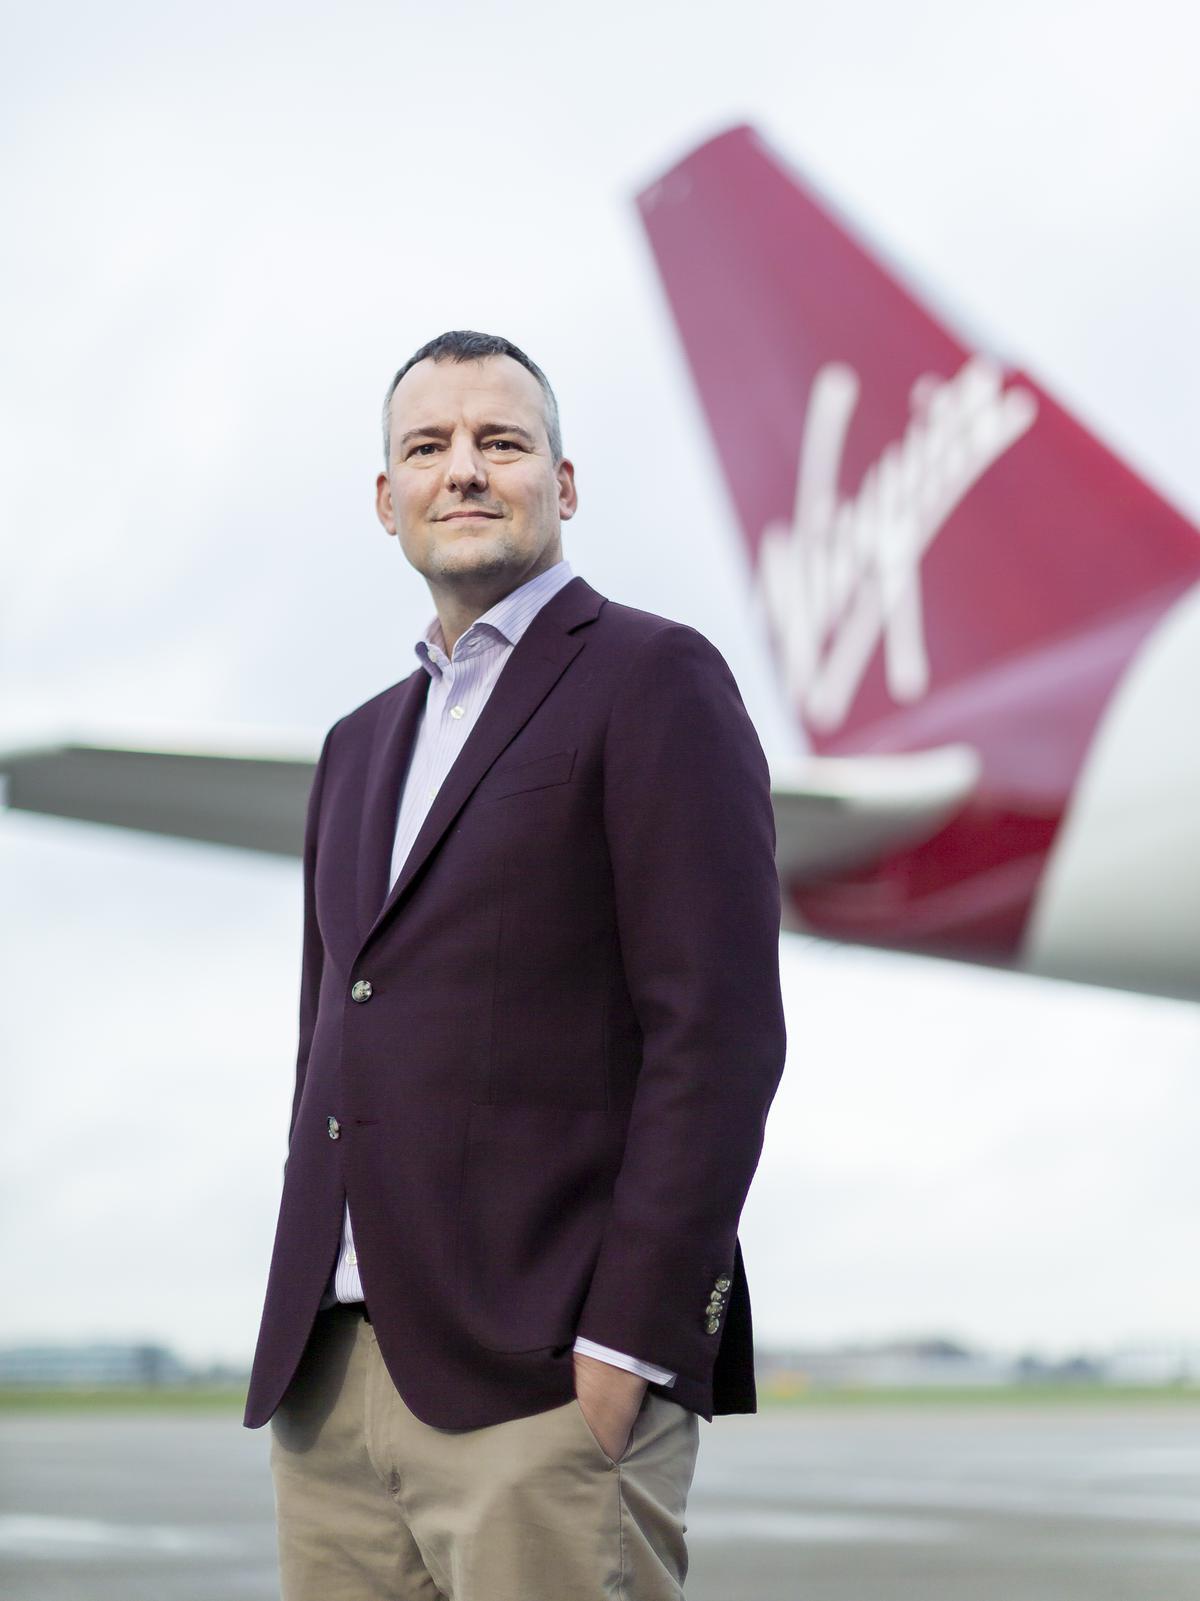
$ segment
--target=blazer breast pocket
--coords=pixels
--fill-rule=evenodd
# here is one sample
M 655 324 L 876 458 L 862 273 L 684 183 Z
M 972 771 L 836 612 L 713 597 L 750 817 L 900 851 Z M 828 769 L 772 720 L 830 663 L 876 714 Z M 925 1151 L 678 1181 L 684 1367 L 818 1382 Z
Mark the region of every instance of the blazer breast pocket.
M 569 748 L 494 769 L 486 790 L 486 798 L 492 800 L 565 783 L 570 780 L 576 756 L 576 748 Z

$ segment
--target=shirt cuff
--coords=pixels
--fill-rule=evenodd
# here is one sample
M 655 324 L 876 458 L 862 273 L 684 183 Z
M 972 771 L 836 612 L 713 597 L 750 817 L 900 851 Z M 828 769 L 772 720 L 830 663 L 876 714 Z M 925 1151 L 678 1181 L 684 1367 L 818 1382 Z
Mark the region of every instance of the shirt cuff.
M 574 1350 L 635 1374 L 651 1382 L 668 1387 L 674 1384 L 677 1374 L 595 1343 L 583 1337 L 577 1337 L 574 1343 Z

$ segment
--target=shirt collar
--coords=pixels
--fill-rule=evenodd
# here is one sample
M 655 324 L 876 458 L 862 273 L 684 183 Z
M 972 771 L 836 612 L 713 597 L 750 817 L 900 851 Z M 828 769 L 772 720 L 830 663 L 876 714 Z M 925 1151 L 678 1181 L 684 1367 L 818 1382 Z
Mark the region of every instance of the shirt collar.
M 574 576 L 569 564 L 561 559 L 556 564 L 514 589 L 472 623 L 455 644 L 452 660 L 456 661 L 497 644 L 516 645 L 539 610 Z M 441 674 L 446 660 L 445 639 L 440 620 L 435 613 L 414 647 L 419 660 L 431 677 Z

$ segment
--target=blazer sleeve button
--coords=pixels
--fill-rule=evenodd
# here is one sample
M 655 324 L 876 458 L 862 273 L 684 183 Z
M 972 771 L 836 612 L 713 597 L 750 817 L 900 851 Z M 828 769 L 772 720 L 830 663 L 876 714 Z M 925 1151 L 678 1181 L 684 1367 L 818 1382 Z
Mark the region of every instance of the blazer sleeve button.
M 330 1140 L 337 1140 L 340 1136 L 340 1125 L 336 1117 L 331 1116 L 327 1118 L 327 1130 Z

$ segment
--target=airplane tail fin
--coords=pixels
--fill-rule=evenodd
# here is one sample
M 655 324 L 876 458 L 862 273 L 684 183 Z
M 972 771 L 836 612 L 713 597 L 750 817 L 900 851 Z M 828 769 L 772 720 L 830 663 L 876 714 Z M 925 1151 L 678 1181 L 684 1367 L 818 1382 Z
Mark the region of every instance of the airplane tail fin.
M 1029 702 L 1004 673 L 1057 652 L 1062 673 L 1088 680 L 1057 721 L 1075 755 L 1136 641 L 1167 604 L 1200 576 L 1200 542 L 1193 527 L 1027 377 L 955 335 L 834 209 L 743 125 L 716 136 L 643 191 L 637 200 L 738 517 L 790 700 L 816 751 L 912 750 L 976 735 L 989 707 Z M 1090 639 L 1082 660 L 1071 646 Z

